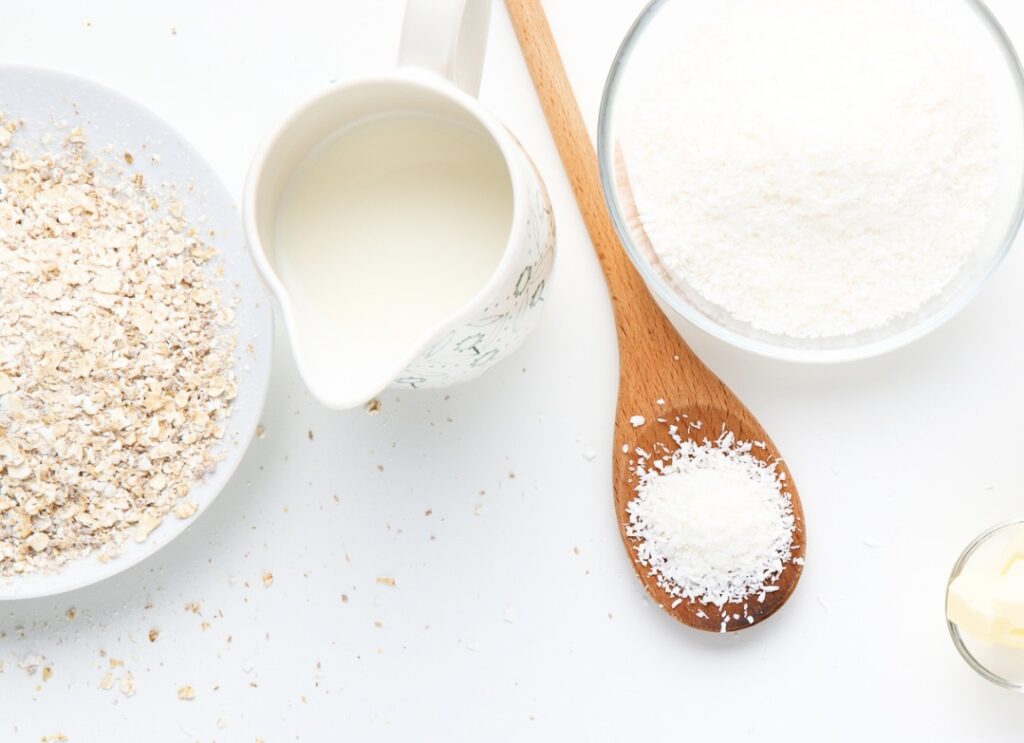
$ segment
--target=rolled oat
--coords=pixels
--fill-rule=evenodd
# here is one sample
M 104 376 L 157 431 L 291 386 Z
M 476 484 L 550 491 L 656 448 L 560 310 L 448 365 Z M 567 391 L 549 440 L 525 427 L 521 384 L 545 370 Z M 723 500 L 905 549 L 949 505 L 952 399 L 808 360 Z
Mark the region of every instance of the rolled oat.
M 0 114 L 0 576 L 50 569 L 94 551 L 103 560 L 117 555 L 128 538 L 143 542 L 171 510 L 181 519 L 193 514 L 196 506 L 185 499 L 193 485 L 216 465 L 226 417 L 235 394 L 233 313 L 211 280 L 214 251 L 186 221 L 181 205 L 173 196 L 91 155 L 81 129 L 72 130 L 59 150 L 33 155 L 18 146 L 26 132 Z

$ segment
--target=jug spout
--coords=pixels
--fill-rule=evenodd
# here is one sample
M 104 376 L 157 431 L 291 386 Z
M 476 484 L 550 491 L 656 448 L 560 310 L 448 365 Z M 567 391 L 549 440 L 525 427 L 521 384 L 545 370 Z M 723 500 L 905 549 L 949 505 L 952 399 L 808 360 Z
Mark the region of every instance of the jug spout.
M 332 409 L 343 410 L 360 407 L 381 393 L 402 371 L 408 360 L 409 349 L 399 349 L 398 353 L 382 354 L 370 344 L 339 335 L 336 328 L 319 328 L 307 318 L 304 322 L 305 328 L 290 328 L 289 332 L 294 346 L 293 353 L 300 374 L 310 392 L 319 402 Z
M 358 384 L 340 384 L 336 381 L 322 379 L 315 375 L 305 374 L 299 371 L 308 389 L 315 399 L 326 407 L 336 410 L 347 410 L 362 407 L 376 397 L 389 386 L 390 379 L 380 382 L 380 380 L 368 380 Z

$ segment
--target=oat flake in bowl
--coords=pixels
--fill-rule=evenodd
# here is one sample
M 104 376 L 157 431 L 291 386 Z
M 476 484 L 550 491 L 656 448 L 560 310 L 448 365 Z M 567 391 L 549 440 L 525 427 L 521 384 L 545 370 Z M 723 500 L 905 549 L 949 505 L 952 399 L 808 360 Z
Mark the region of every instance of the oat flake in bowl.
M 94 550 L 113 556 L 128 537 L 142 542 L 168 512 L 187 519 L 196 509 L 186 498 L 192 484 L 215 466 L 214 443 L 224 435 L 223 422 L 235 393 L 232 340 L 222 331 L 233 315 L 207 283 L 204 265 L 216 254 L 183 219 L 180 202 L 161 202 L 147 187 L 141 175 L 114 174 L 89 155 L 82 130 L 73 128 L 62 145 L 35 157 L 17 148 L 18 124 L 0 117 L 0 146 L 8 147 L 0 160 L 0 458 L 3 476 L 0 494 L 0 575 L 53 568 Z
M 150 189 L 141 173 L 120 172 L 89 151 L 82 129 L 72 128 L 64 139 L 22 150 L 20 124 L 0 117 L 0 576 L 50 570 L 95 551 L 102 561 L 118 554 L 127 540 L 144 541 L 169 513 L 188 519 L 197 509 L 189 490 L 224 456 L 216 447 L 225 434 L 225 421 L 236 393 L 233 313 L 211 281 L 211 261 L 217 253 L 184 218 L 181 203 L 160 189 Z
M 35 387 L 24 387 L 23 361 L 4 349 L 13 343 L 36 355 L 27 333 L 38 339 L 40 325 L 19 330 L 6 314 L 0 322 L 2 371 L 13 387 L 0 395 L 0 414 L 8 416 L 7 397 L 22 402 L 20 415 L 36 414 L 41 423 L 34 432 L 40 448 L 15 450 L 15 475 L 26 462 L 39 464 L 46 448 L 78 441 L 88 479 L 63 458 L 46 478 L 8 479 L 6 462 L 0 464 L 0 551 L 14 545 L 16 554 L 0 559 L 0 601 L 52 595 L 86 586 L 124 571 L 171 543 L 225 490 L 256 431 L 268 389 L 274 320 L 267 295 L 247 254 L 236 207 L 218 175 L 178 132 L 137 102 L 109 88 L 69 74 L 34 67 L 0 64 L 0 112 L 24 125 L 12 132 L 5 124 L 0 154 L 0 182 L 9 195 L 9 179 L 27 176 L 14 168 L 13 151 L 24 151 L 32 161 L 74 158 L 74 148 L 85 148 L 81 166 L 94 172 L 93 181 L 79 184 L 108 200 L 126 198 L 139 219 L 183 221 L 182 237 L 196 239 L 180 255 L 202 270 L 184 266 L 179 281 L 162 285 L 183 303 L 166 306 L 167 318 L 178 317 L 184 324 L 173 330 L 160 329 L 161 310 L 153 306 L 153 329 L 138 310 L 156 295 L 144 279 L 177 278 L 164 270 L 160 245 L 149 247 L 132 231 L 136 250 L 150 251 L 142 266 L 134 264 L 115 230 L 105 226 L 116 261 L 108 264 L 100 256 L 79 267 L 97 276 L 49 303 L 64 343 L 51 345 L 71 358 L 89 353 L 97 362 L 77 383 L 90 385 L 93 374 L 107 381 L 108 398 L 85 401 L 76 418 L 72 401 L 59 403 L 57 412 L 42 410 L 42 395 L 56 392 L 70 361 L 50 359 L 52 368 L 31 367 Z M 132 378 L 129 370 L 145 350 L 170 357 L 180 366 L 159 391 L 147 385 L 140 404 L 156 407 L 144 424 L 174 425 L 181 436 L 137 428 L 142 378 L 161 380 L 166 369 Z M 73 256 L 87 248 L 86 233 L 71 236 L 76 214 L 50 206 L 22 211 L 22 219 L 39 220 L 52 209 L 57 218 L 33 256 L 45 245 Z M 50 285 L 65 269 L 75 273 L 75 260 L 33 265 L 24 277 L 7 277 L 10 255 L 4 255 L 0 305 L 19 300 L 10 286 Z M 124 334 L 112 355 L 79 346 L 68 328 L 78 316 L 58 310 L 84 298 L 87 289 L 89 301 L 83 305 L 92 321 L 77 337 L 89 341 L 105 327 Z M 74 499 L 85 494 L 92 508 L 108 507 L 103 521 L 87 525 L 73 517 L 64 524 L 76 537 L 63 546 L 54 522 L 69 516 Z M 209 351 L 188 341 L 189 320 L 178 313 L 189 302 L 219 332 Z M 238 392 L 230 402 L 211 385 L 193 397 L 191 390 L 213 376 L 232 342 L 237 348 L 221 371 Z M 221 326 L 214 304 L 202 305 L 191 298 L 192 290 L 213 292 L 212 300 L 233 311 L 233 321 Z M 9 431 L 7 418 L 0 422 L 0 433 L 17 444 L 32 431 L 24 421 Z M 130 473 L 124 480 L 109 470 L 134 461 L 155 483 Z M 109 443 L 88 459 L 84 433 Z M 10 250 L 10 226 L 0 218 L 0 254 Z M 204 417 L 225 429 L 222 438 L 206 438 Z M 199 243 L 217 254 L 204 259 L 189 255 Z M 23 506 L 41 509 L 29 516 L 32 533 L 24 533 Z M 66 438 L 46 437 L 64 420 L 69 425 Z M 77 127 L 88 142 L 64 142 Z M 191 391 L 185 407 L 174 399 L 183 388 Z M 20 503 L 13 492 L 35 496 L 35 503 Z M 142 457 L 146 435 L 156 453 Z M 184 556 L 180 549 L 166 557 L 178 565 Z M 38 199 L 52 186 L 41 179 Z M 120 208 L 106 202 L 109 218 Z M 200 477 L 188 482 L 187 468 Z M 120 273 L 120 286 L 113 288 L 115 273 Z M 27 295 L 22 300 L 38 304 L 39 300 Z

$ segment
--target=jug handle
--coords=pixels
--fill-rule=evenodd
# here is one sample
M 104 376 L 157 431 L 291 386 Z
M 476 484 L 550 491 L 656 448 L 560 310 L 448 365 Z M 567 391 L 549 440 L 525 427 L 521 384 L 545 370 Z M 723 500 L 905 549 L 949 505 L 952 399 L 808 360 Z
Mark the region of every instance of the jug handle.
M 492 0 L 407 0 L 399 53 L 398 65 L 421 67 L 441 75 L 472 96 L 477 96 L 482 75 Z

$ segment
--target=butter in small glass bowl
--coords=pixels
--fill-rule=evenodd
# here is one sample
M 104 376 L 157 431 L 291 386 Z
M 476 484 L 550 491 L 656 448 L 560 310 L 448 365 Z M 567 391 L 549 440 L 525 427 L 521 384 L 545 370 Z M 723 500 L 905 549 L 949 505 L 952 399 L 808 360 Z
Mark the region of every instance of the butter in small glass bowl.
M 1024 521 L 1013 521 L 996 526 L 984 532 L 971 542 L 954 565 L 947 588 L 946 599 L 947 624 L 953 643 L 966 662 L 982 677 L 1003 688 L 1024 692 Z

